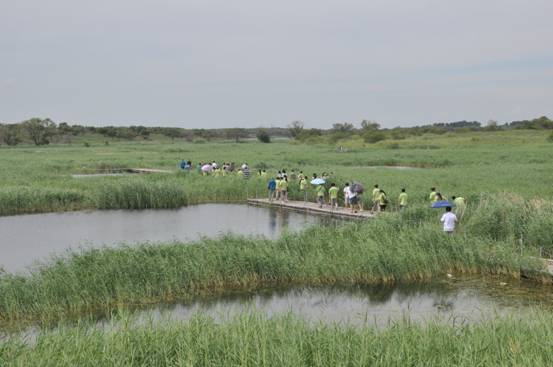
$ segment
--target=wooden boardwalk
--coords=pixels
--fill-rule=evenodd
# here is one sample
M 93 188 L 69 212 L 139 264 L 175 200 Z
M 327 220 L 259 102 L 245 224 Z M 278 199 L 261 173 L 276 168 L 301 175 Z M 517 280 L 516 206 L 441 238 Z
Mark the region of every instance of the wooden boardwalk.
M 144 174 L 163 173 L 174 173 L 174 171 L 158 169 L 144 168 L 131 168 L 126 170 L 130 171 L 128 172 L 135 173 Z
M 375 217 L 375 214 L 369 211 L 363 211 L 355 213 L 348 209 L 342 207 L 336 208 L 331 208 L 330 205 L 326 204 L 320 209 L 318 203 L 298 201 L 290 201 L 284 202 L 275 200 L 271 201 L 267 199 L 248 199 L 248 204 L 259 206 L 267 206 L 283 208 L 300 212 L 329 215 L 332 216 L 345 218 L 364 219 L 370 219 Z

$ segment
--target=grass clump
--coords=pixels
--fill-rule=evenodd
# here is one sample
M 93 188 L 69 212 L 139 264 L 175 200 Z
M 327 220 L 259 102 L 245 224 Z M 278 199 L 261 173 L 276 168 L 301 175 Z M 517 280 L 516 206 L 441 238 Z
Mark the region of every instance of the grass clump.
M 96 194 L 96 207 L 100 209 L 159 209 L 176 208 L 187 205 L 187 199 L 183 185 L 179 185 L 173 181 L 165 182 L 161 181 L 155 182 L 148 182 L 141 180 L 126 179 L 115 182 L 106 183 L 99 185 Z
M 84 194 L 78 190 L 59 188 L 21 187 L 6 187 L 0 189 L 0 215 L 9 215 L 39 212 L 62 211 L 74 210 L 84 205 L 86 198 Z
M 498 240 L 504 240 L 553 252 L 553 234 L 551 230 L 553 223 L 553 202 L 546 200 L 526 200 L 515 194 L 502 194 L 500 195 L 486 196 L 478 203 L 477 207 L 472 209 L 467 217 L 465 232 Z
M 289 315 L 270 318 L 256 314 L 238 316 L 226 322 L 218 323 L 206 316 L 197 316 L 186 322 L 163 321 L 157 324 L 148 321 L 145 325 L 137 325 L 127 318 L 111 324 L 108 330 L 98 327 L 88 328 L 84 325 L 75 327 L 61 327 L 54 331 L 40 332 L 34 344 L 28 344 L 16 336 L 0 343 L 0 364 L 8 366 L 32 365 L 81 366 L 117 365 L 126 366 L 182 366 L 186 365 L 247 366 L 429 366 L 550 366 L 552 362 L 551 351 L 553 344 L 553 315 L 536 313 L 532 315 L 490 320 L 479 324 L 459 326 L 438 324 L 433 322 L 424 325 L 411 323 L 407 320 L 393 324 L 381 331 L 367 326 L 357 328 L 343 325 L 324 325 L 312 326 Z

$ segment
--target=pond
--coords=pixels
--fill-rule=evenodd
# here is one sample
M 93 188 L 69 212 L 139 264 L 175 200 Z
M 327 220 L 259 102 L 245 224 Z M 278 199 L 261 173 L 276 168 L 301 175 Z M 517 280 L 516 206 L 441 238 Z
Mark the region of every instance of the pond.
M 204 204 L 172 210 L 113 210 L 40 214 L 0 217 L 0 266 L 10 272 L 20 271 L 37 260 L 44 260 L 54 253 L 58 254 L 69 249 L 81 246 L 96 247 L 123 243 L 130 244 L 142 242 L 194 241 L 203 236 L 213 237 L 228 233 L 276 238 L 284 231 L 297 231 L 310 225 L 336 223 L 336 219 L 320 216 L 316 216 L 279 209 L 230 204 Z
M 187 320 L 199 314 L 211 317 L 217 322 L 223 322 L 237 316 L 254 312 L 270 317 L 290 314 L 313 325 L 321 323 L 384 328 L 396 322 L 408 320 L 415 323 L 436 322 L 459 326 L 478 322 L 495 317 L 516 316 L 525 311 L 535 311 L 537 307 L 553 308 L 553 294 L 550 286 L 538 284 L 523 280 L 476 276 L 454 276 L 434 280 L 428 283 L 369 286 L 305 287 L 261 289 L 248 293 L 235 293 L 213 298 L 198 299 L 190 303 L 164 304 L 132 309 L 132 323 L 139 325 Z M 112 310 L 108 314 L 84 315 L 84 320 L 100 328 L 108 330 L 119 327 L 117 319 L 110 318 L 118 313 Z M 30 341 L 34 340 L 41 327 L 34 326 L 0 331 L 0 341 L 12 335 L 21 335 Z
M 164 305 L 138 311 L 138 320 L 186 320 L 199 313 L 211 316 L 218 320 L 225 320 L 242 313 L 258 312 L 270 316 L 290 313 L 309 322 L 336 323 L 382 327 L 386 326 L 391 322 L 407 319 L 416 322 L 434 320 L 449 323 L 461 324 L 479 321 L 491 317 L 517 313 L 532 306 L 553 307 L 553 294 L 550 286 L 536 284 L 522 280 L 487 277 L 455 277 L 439 279 L 423 284 L 406 284 L 373 286 L 271 289 L 264 289 L 248 294 L 243 293 L 227 295 L 216 299 L 197 300 L 193 303 Z M 110 323 L 100 317 L 100 324 Z

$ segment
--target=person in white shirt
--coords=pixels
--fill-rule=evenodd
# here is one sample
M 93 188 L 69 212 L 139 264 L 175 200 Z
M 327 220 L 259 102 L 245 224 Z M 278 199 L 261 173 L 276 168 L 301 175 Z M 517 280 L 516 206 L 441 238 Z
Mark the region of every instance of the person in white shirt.
M 352 193 L 350 188 L 349 183 L 345 183 L 345 186 L 343 190 L 344 198 L 344 205 L 347 209 L 350 205 L 350 198 Z
M 446 211 L 441 218 L 441 222 L 443 223 L 443 229 L 445 233 L 451 234 L 454 232 L 455 226 L 455 225 L 458 221 L 458 220 L 455 214 L 451 212 L 452 209 L 449 205 L 447 208 L 446 206 Z

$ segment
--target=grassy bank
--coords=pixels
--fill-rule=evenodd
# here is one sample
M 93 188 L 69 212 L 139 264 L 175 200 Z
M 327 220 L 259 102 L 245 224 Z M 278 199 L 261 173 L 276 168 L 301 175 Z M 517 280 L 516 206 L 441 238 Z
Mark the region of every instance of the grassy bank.
M 274 285 L 369 284 L 392 282 L 410 282 L 424 280 L 445 272 L 503 274 L 518 277 L 522 268 L 528 274 L 536 274 L 544 266 L 533 258 L 521 255 L 516 245 L 507 240 L 465 235 L 447 236 L 435 225 L 406 220 L 418 216 L 415 210 L 401 216 L 386 216 L 367 223 L 350 224 L 340 228 L 314 227 L 300 233 L 285 235 L 276 241 L 229 236 L 218 239 L 206 239 L 193 245 L 177 243 L 131 247 L 92 249 L 56 259 L 51 263 L 37 268 L 29 275 L 4 274 L 0 276 L 0 320 L 3 324 L 30 321 L 47 321 L 99 311 L 107 312 L 111 309 L 126 305 L 190 299 L 198 295 L 216 295 L 231 290 L 245 290 Z
M 536 312 L 531 316 L 525 315 L 514 318 L 489 320 L 482 324 L 459 326 L 438 324 L 414 325 L 407 321 L 398 323 L 380 331 L 368 327 L 356 328 L 344 326 L 310 326 L 289 316 L 284 316 L 271 319 L 256 315 L 243 315 L 220 325 L 211 319 L 200 316 L 186 322 L 163 322 L 159 324 L 136 326 L 126 320 L 117 323 L 110 329 L 79 327 L 62 327 L 54 332 L 40 332 L 35 343 L 30 345 L 16 338 L 0 343 L 0 364 L 7 366 L 144 366 L 363 366 L 371 365 L 386 366 L 550 366 L 553 362 L 551 351 L 553 344 L 553 315 Z

